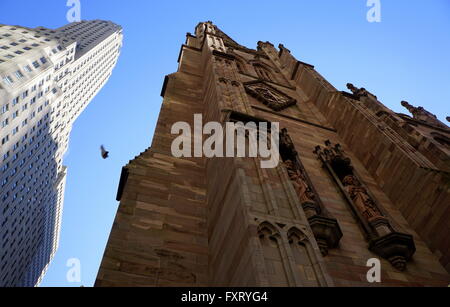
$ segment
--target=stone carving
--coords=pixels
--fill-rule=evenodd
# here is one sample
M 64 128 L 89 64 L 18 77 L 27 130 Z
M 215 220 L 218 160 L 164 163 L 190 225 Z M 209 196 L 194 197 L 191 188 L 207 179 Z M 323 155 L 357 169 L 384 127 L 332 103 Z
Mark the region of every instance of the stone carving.
M 275 240 L 280 236 L 279 231 L 271 224 L 267 222 L 264 222 L 260 224 L 258 228 L 258 234 L 260 238 L 264 238 L 266 237 Z
M 289 49 L 284 46 L 285 45 L 280 43 L 278 46 L 279 49 L 282 50 L 283 50 L 289 53 L 291 52 Z
M 330 216 L 324 207 L 307 174 L 302 164 L 292 141 L 286 129 L 282 129 L 280 136 L 280 154 L 282 158 L 290 180 L 313 232 L 314 236 L 321 251 L 324 256 L 328 254 L 328 249 L 337 247 L 342 236 L 342 232 L 336 219 Z
M 287 151 L 293 156 L 299 155 L 298 154 L 296 150 L 292 140 L 289 135 L 287 131 L 287 129 L 283 128 L 280 134 L 280 142 L 286 151 Z
M 358 99 L 362 97 L 367 97 L 370 93 L 364 88 L 359 88 L 355 87 L 352 83 L 348 83 L 347 86 L 347 88 L 353 93 L 354 97 L 355 95 Z
M 303 174 L 299 170 L 295 168 L 294 163 L 290 160 L 284 161 L 284 163 L 288 172 L 289 177 L 291 180 L 302 205 L 306 203 L 314 203 L 315 196 L 308 184 Z
M 279 111 L 294 105 L 298 102 L 297 101 L 273 87 L 269 85 L 263 81 L 253 81 L 245 84 L 246 91 L 251 95 L 275 111 Z
M 422 107 L 415 107 L 410 104 L 406 101 L 402 101 L 401 104 L 404 107 L 412 114 L 414 119 L 442 128 L 446 128 L 447 129 L 448 127 L 440 121 L 438 119 L 435 115 L 431 113 Z
M 253 89 L 259 94 L 267 101 L 271 104 L 285 104 L 289 99 L 285 96 L 281 95 L 278 93 L 266 87 L 261 87 L 255 86 Z
M 389 114 L 390 110 L 386 109 L 386 108 L 383 104 L 379 102 L 377 96 L 368 91 L 364 88 L 358 88 L 353 85 L 354 84 L 349 83 L 348 82 L 347 87 L 352 93 L 352 95 L 348 94 L 347 92 L 343 92 L 344 96 L 350 96 L 350 98 L 352 98 L 361 102 L 363 106 L 369 110 L 374 114 L 378 112 L 383 111 L 387 112 Z
M 343 184 L 347 192 L 362 215 L 370 222 L 377 218 L 382 217 L 382 214 L 376 206 L 373 199 L 369 195 L 367 191 L 361 184 L 357 178 L 353 175 L 347 175 L 343 180 Z
M 329 140 L 325 142 L 326 147 L 317 146 L 315 152 L 325 165 L 343 190 L 348 199 L 351 202 L 352 208 L 365 220 L 361 222 L 366 227 L 366 231 L 371 235 L 382 235 L 390 232 L 390 226 L 386 218 L 381 211 L 367 188 L 358 177 L 355 172 L 350 158 L 346 157 L 341 148 L 340 143 L 333 146 Z
M 393 228 L 389 219 L 380 209 L 379 205 L 371 194 L 369 190 L 360 179 L 353 168 L 351 159 L 346 156 L 338 143 L 334 147 L 330 141 L 325 142 L 326 147 L 317 146 L 314 152 L 322 162 L 338 185 L 363 229 L 369 241 L 369 250 L 382 257 L 388 259 L 395 268 L 401 271 L 405 270 L 407 262 L 415 252 L 415 245 L 412 235 L 396 232 Z

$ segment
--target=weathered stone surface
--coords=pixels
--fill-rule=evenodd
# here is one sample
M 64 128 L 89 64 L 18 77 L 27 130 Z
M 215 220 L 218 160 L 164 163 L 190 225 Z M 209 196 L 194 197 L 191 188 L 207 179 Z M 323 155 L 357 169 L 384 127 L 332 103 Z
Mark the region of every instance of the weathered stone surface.
M 353 94 L 339 92 L 308 64 L 296 60 L 283 45 L 277 50 L 269 43 L 259 42 L 257 51 L 238 44 L 211 23 L 199 23 L 194 35 L 189 35 L 181 50 L 178 71 L 166 77 L 162 93 L 164 99 L 152 146 L 125 167 L 119 189 L 120 205 L 97 278 L 96 286 L 448 286 L 450 277 L 447 271 L 450 260 L 448 170 L 449 150 L 443 137 L 431 134 L 448 135 L 448 130 L 404 115 L 394 113 L 385 107 L 368 91 L 351 87 Z M 300 178 L 291 175 L 284 162 L 274 169 L 260 169 L 259 158 L 173 158 L 171 152 L 171 142 L 176 136 L 169 134 L 173 123 L 183 121 L 193 124 L 194 114 L 203 114 L 204 121 L 218 121 L 254 119 L 280 123 L 280 128 L 286 128 L 302 166 Z M 393 228 L 401 234 L 410 234 L 414 240 L 415 252 L 404 271 L 400 271 L 382 257 L 382 284 L 369 284 L 366 278 L 368 259 L 399 252 L 389 244 L 399 239 L 371 241 L 362 229 L 341 190 L 314 153 L 314 149 L 326 140 L 341 144 L 359 178 Z M 320 201 L 320 206 L 313 208 L 324 212 L 338 232 L 332 233 L 329 250 L 322 255 L 323 243 L 316 240 L 317 233 L 309 204 Z M 261 90 L 259 95 L 249 93 L 248 84 L 259 84 L 270 90 Z M 276 103 L 279 97 L 282 101 L 279 108 Z

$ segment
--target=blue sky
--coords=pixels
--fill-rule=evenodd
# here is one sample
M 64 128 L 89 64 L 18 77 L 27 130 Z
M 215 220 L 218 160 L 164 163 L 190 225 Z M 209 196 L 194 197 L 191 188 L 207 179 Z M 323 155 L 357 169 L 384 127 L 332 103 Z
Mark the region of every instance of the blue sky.
M 115 199 L 121 168 L 150 145 L 161 103 L 160 92 L 164 76 L 177 70 L 177 56 L 187 32 L 192 32 L 199 21 L 211 20 L 239 43 L 254 48 L 258 40 L 269 41 L 276 45 L 283 43 L 299 60 L 310 63 L 338 89 L 344 90 L 347 82 L 366 88 L 375 94 L 386 105 L 395 111 L 406 113 L 399 103 L 403 100 L 424 107 L 444 121 L 450 113 L 450 0 L 421 1 L 415 0 L 382 0 L 382 20 L 379 24 L 366 22 L 366 0 L 353 0 L 233 1 L 215 1 L 81 0 L 82 19 L 102 19 L 114 21 L 124 27 L 124 45 L 121 56 L 110 80 L 75 123 L 71 136 L 69 152 L 65 158 L 68 172 L 60 247 L 41 286 L 93 286 L 118 204 Z M 66 24 L 67 0 L 0 0 L 0 23 L 31 27 L 42 26 L 55 28 Z M 66 282 L 66 261 L 71 258 L 80 258 L 82 279 L 80 284 Z M 104 143 L 111 153 L 110 160 L 100 160 L 99 145 Z

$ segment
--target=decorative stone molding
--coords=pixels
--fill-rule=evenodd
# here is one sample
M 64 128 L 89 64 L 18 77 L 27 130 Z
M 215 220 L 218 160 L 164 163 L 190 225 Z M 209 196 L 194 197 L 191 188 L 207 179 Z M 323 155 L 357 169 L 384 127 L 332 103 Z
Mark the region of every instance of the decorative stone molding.
M 347 86 L 347 87 L 352 93 L 354 97 L 358 100 L 362 97 L 367 97 L 370 95 L 372 95 L 375 99 L 377 98 L 376 96 L 372 94 L 364 88 L 359 88 L 355 87 L 352 83 L 348 83 Z
M 369 250 L 390 261 L 395 268 L 401 271 L 405 270 L 407 262 L 416 251 L 413 236 L 395 231 L 388 217 L 384 212 L 370 191 L 353 168 L 351 159 L 344 154 L 339 144 L 334 145 L 329 141 L 325 141 L 325 149 L 318 145 L 314 152 L 322 162 L 324 166 L 329 172 L 340 188 L 357 220 L 362 227 L 369 242 Z
M 266 220 L 262 222 L 256 217 L 257 229 L 257 234 L 259 241 L 258 245 L 261 252 L 257 254 L 262 256 L 262 262 L 266 270 L 264 274 L 271 285 L 273 280 L 276 280 L 278 285 L 301 287 L 333 286 L 333 283 L 327 274 L 323 259 L 315 249 L 311 243 L 311 234 L 307 231 L 306 227 L 300 227 L 297 225 L 283 224 L 271 222 Z M 278 266 L 273 264 L 278 262 Z
M 274 87 L 265 82 L 261 80 L 256 80 L 244 84 L 246 90 L 248 94 L 259 100 L 270 108 L 275 111 L 279 111 L 285 109 L 289 107 L 297 104 L 297 101 Z
M 342 236 L 342 232 L 336 219 L 332 217 L 326 210 L 311 181 L 302 163 L 291 139 L 286 129 L 282 129 L 280 136 L 280 155 L 286 168 L 290 180 L 299 199 L 315 237 L 323 256 L 328 255 L 328 249 L 337 247 Z
M 384 236 L 376 238 L 371 241 L 369 245 L 369 249 L 373 252 L 388 260 L 394 267 L 400 271 L 404 271 L 406 268 L 407 261 L 411 258 L 415 251 L 415 245 L 412 236 L 410 235 L 397 232 L 392 232 Z
M 414 119 L 420 121 L 420 122 L 424 122 L 430 125 L 445 129 L 449 129 L 449 127 L 443 123 L 433 114 L 422 107 L 415 107 L 405 101 L 402 101 L 401 104 L 404 107 L 412 114 Z
M 283 53 L 284 52 L 291 53 L 291 51 L 284 46 L 284 45 L 280 43 L 278 46 L 279 50 L 279 53 L 278 55 L 280 58 Z

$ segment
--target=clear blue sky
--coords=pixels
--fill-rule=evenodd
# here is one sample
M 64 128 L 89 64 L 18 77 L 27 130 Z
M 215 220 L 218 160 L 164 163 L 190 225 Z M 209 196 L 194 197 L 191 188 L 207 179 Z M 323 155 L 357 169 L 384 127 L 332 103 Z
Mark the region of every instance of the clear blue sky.
M 161 103 L 160 92 L 164 76 L 176 71 L 178 54 L 186 32 L 192 32 L 199 21 L 211 20 L 239 43 L 254 48 L 258 40 L 282 43 L 300 60 L 310 63 L 338 89 L 344 90 L 347 82 L 366 88 L 378 96 L 383 103 L 397 112 L 408 112 L 399 105 L 401 100 L 423 106 L 444 121 L 450 110 L 450 0 L 421 1 L 417 0 L 382 0 L 382 23 L 368 23 L 366 19 L 366 0 L 231 1 L 217 1 L 81 0 L 82 19 L 102 19 L 114 21 L 124 27 L 124 45 L 121 56 L 110 80 L 75 123 L 70 142 L 70 150 L 65 159 L 68 170 L 60 248 L 41 286 L 81 286 L 66 282 L 66 263 L 69 258 L 77 258 L 81 260 L 82 284 L 86 286 L 93 285 L 118 205 L 115 199 L 117 187 L 122 166 L 150 145 Z M 0 0 L 0 23 L 11 25 L 57 27 L 66 24 L 66 0 Z M 105 144 L 111 153 L 111 159 L 104 161 L 100 159 L 99 144 Z

